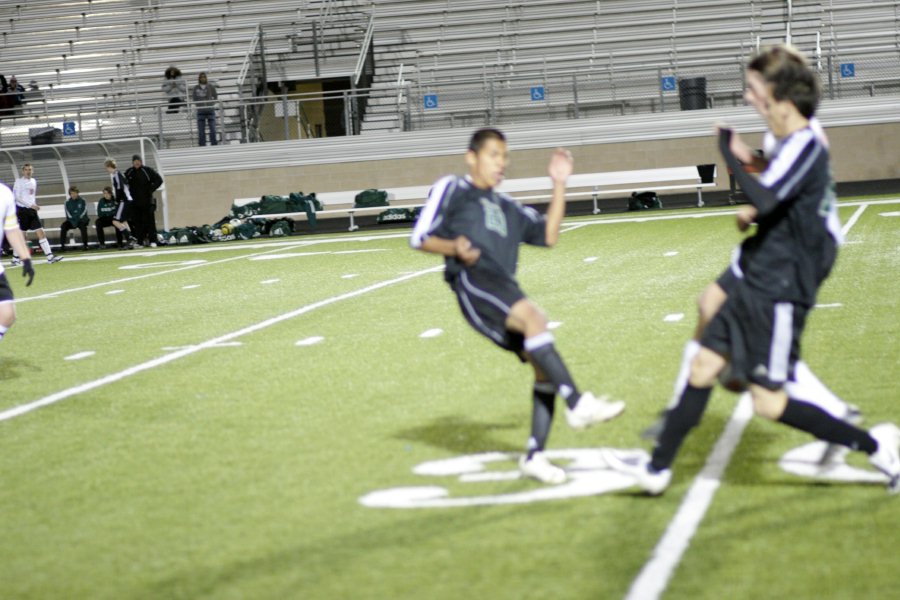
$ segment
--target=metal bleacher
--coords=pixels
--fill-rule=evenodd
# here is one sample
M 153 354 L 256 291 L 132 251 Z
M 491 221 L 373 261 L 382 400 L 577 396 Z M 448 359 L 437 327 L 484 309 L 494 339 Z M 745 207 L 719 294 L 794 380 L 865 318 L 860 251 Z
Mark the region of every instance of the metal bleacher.
M 895 61 L 900 13 L 897 2 L 869 2 L 842 0 L 824 3 L 801 0 L 704 1 L 640 0 L 579 1 L 575 0 L 489 3 L 468 0 L 446 1 L 376 0 L 375 77 L 363 132 L 554 119 L 679 109 L 677 89 L 665 95 L 660 92 L 660 76 L 705 77 L 709 104 L 742 104 L 743 64 L 759 45 L 789 39 L 809 55 L 818 57 L 823 78 L 840 93 L 876 93 L 896 84 L 900 73 Z M 875 82 L 834 81 L 834 73 L 844 59 L 867 63 L 867 73 L 875 74 Z M 527 96 L 530 86 L 542 85 L 548 95 L 539 103 Z M 421 103 L 426 93 L 440 97 L 439 107 L 428 110 Z
M 355 92 L 368 97 L 361 132 L 368 135 L 403 130 L 558 120 L 680 110 L 678 89 L 662 90 L 661 77 L 705 79 L 705 101 L 712 106 L 742 105 L 743 65 L 760 44 L 790 40 L 816 61 L 829 99 L 900 93 L 900 67 L 897 63 L 900 0 L 832 0 L 827 3 L 799 0 L 542 0 L 489 3 L 482 0 L 35 0 L 0 3 L 0 67 L 5 75 L 16 74 L 22 85 L 33 79 L 41 86 L 40 95 L 0 122 L 0 145 L 27 145 L 31 130 L 77 119 L 79 136 L 111 137 L 152 135 L 161 148 L 192 146 L 195 127 L 187 110 L 171 116 L 163 111 L 162 73 L 170 64 L 180 68 L 189 88 L 202 70 L 217 84 L 223 108 L 219 127 L 225 141 L 242 141 L 240 106 L 262 90 L 246 83 L 248 55 L 263 30 L 267 81 L 274 90 L 279 82 L 345 76 L 356 68 L 367 19 L 374 14 L 374 73 L 369 88 Z M 841 64 L 857 64 L 855 78 L 841 77 Z M 425 108 L 425 95 L 440 99 L 437 106 Z M 537 102 L 528 92 L 537 86 L 542 90 Z
M 285 77 L 304 78 L 312 71 L 310 24 L 320 17 L 330 2 L 311 0 L 87 0 L 78 1 L 36 0 L 18 4 L 0 3 L 0 62 L 5 75 L 16 74 L 21 84 L 34 80 L 41 86 L 41 102 L 29 102 L 12 118 L 3 119 L 2 144 L 7 145 L 28 143 L 27 130 L 77 115 L 80 120 L 110 129 L 119 126 L 118 135 L 141 135 L 153 132 L 158 108 L 165 102 L 160 88 L 165 69 L 172 64 L 181 70 L 188 88 L 196 84 L 198 74 L 204 71 L 217 86 L 221 100 L 237 99 L 241 94 L 240 79 L 251 41 L 261 26 L 265 28 L 269 71 L 278 79 Z M 323 70 L 310 77 L 351 72 L 359 50 L 354 40 L 360 29 L 358 13 L 345 10 L 329 15 L 327 30 L 317 32 Z M 186 112 L 165 119 L 183 121 L 182 130 L 190 136 L 191 124 Z M 134 109 L 147 109 L 147 115 L 135 117 Z M 123 106 L 132 112 L 117 120 Z M 137 130 L 133 125 L 136 119 L 145 126 Z M 167 122 L 169 133 L 180 129 Z

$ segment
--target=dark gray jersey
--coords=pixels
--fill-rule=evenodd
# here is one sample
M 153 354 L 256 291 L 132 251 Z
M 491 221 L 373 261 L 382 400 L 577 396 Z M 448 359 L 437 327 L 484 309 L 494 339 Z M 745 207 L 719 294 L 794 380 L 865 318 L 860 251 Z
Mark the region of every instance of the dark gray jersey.
M 479 267 L 496 270 L 511 276 L 515 276 L 520 243 L 541 246 L 546 246 L 545 236 L 546 232 L 544 217 L 531 208 L 522 206 L 516 201 L 504 194 L 491 189 L 485 190 L 475 187 L 468 178 L 448 176 L 438 181 L 433 187 L 410 240 L 411 247 L 418 248 L 430 235 L 450 240 L 464 234 L 480 252 Z M 454 257 L 447 257 L 445 277 L 450 280 L 464 268 L 463 264 Z
M 800 303 L 809 306 L 814 304 L 818 288 L 830 268 L 835 256 L 835 241 L 840 239 L 840 231 L 830 231 L 836 226 L 835 209 L 836 198 L 831 183 L 828 150 L 809 127 L 792 134 L 781 141 L 767 168 L 758 179 L 765 193 L 749 196 L 759 211 L 757 233 L 746 239 L 741 248 L 741 265 L 748 285 L 767 296 L 775 299 Z

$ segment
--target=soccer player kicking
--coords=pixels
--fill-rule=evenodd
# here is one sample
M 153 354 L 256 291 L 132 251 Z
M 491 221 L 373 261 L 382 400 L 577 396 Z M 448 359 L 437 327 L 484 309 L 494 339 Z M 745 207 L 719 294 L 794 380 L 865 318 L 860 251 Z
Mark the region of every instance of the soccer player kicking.
M 698 318 L 693 337 L 685 346 L 680 367 L 669 405 L 658 420 L 641 434 L 642 438 L 655 440 L 661 431 L 668 411 L 677 403 L 686 386 L 692 362 L 700 349 L 700 340 L 705 327 L 721 307 L 743 277 L 742 255 L 738 246 L 733 254 L 731 264 L 717 279 L 706 287 L 697 300 Z M 844 402 L 822 383 L 802 360 L 797 360 L 791 377 L 785 384 L 785 389 L 790 396 L 816 405 L 836 417 L 858 424 L 863 419 L 859 409 Z M 777 151 L 779 143 L 771 131 L 766 131 L 762 155 L 757 154 L 734 133 L 730 145 L 731 150 L 742 164 L 752 164 L 759 173 L 769 167 L 769 158 Z M 748 74 L 744 99 L 764 117 L 771 98 L 770 88 L 761 72 L 750 70 Z M 827 225 L 830 244 L 824 253 L 819 282 L 826 278 L 833 264 L 837 248 L 844 241 L 837 212 L 836 202 L 831 202 Z M 779 45 L 768 49 L 758 64 L 766 72 L 776 72 L 784 61 L 805 67 L 809 64 L 800 53 L 790 46 Z M 756 219 L 757 212 L 753 204 L 738 210 L 737 221 L 740 230 L 745 232 Z M 827 149 L 828 139 L 815 116 L 808 120 L 811 129 Z M 829 444 L 818 463 L 826 465 L 844 446 Z
M 591 392 L 580 392 L 554 345 L 554 339 L 547 327 L 547 318 L 538 306 L 525 296 L 515 277 L 520 243 L 552 247 L 558 241 L 560 225 L 565 213 L 565 186 L 574 166 L 570 152 L 558 148 L 552 155 L 548 169 L 553 185 L 552 198 L 545 217 L 494 189 L 501 183 L 509 158 L 505 135 L 497 129 L 484 128 L 473 133 L 465 159 L 469 172 L 467 177 L 446 176 L 435 184 L 411 236 L 410 244 L 415 249 L 443 255 L 446 263 L 445 279 L 456 296 L 464 317 L 474 329 L 503 349 L 516 354 L 522 362 L 530 362 L 534 370 L 532 426 L 526 454 L 520 459 L 519 466 L 524 475 L 545 483 L 563 483 L 567 478 L 565 471 L 548 460 L 544 452 L 554 413 L 555 397 L 557 393 L 567 402 L 566 417 L 569 425 L 577 430 L 614 418 L 624 410 L 624 402 L 595 397 Z
M 27 278 L 26 286 L 31 286 L 35 273 L 32 266 L 31 256 L 23 234 L 19 227 L 13 193 L 7 186 L 0 184 L 0 242 L 6 237 L 13 249 L 18 255 L 22 263 L 22 275 Z M 0 341 L 15 321 L 16 314 L 13 294 L 9 286 L 2 264 L 0 264 Z
M 867 453 L 871 464 L 888 476 L 888 491 L 900 492 L 900 428 L 890 422 L 877 425 L 867 432 L 833 416 L 816 405 L 792 396 L 786 383 L 799 358 L 800 339 L 808 313 L 814 305 L 816 294 L 835 257 L 833 236 L 828 230 L 834 203 L 827 148 L 808 124 L 820 98 L 817 75 L 808 67 L 787 60 L 770 69 L 766 52 L 750 62 L 747 81 L 761 75 L 771 92 L 763 115 L 780 143 L 758 180 L 744 172 L 732 149 L 732 130 L 722 128 L 719 132 L 719 149 L 756 211 L 757 232 L 741 245 L 741 264 L 743 275 L 701 335 L 699 352 L 693 360 L 687 384 L 677 403 L 669 412 L 649 460 L 627 461 L 611 450 L 605 454 L 611 467 L 633 475 L 638 485 L 651 494 L 661 494 L 670 484 L 674 459 L 688 432 L 699 423 L 717 378 L 730 366 L 732 380 L 748 385 L 756 414 L 812 434 L 816 438 Z

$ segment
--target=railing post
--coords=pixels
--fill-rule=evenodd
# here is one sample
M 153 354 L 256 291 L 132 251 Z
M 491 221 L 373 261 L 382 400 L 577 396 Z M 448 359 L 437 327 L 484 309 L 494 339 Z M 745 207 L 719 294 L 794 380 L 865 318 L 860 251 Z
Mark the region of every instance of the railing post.
M 832 67 L 832 58 L 830 54 L 827 58 L 828 82 L 829 95 L 829 99 L 834 100 L 835 96 L 834 91 L 833 72 Z
M 352 131 L 353 127 L 352 118 L 352 112 L 349 101 L 348 93 L 344 90 L 342 93 L 344 112 L 345 131 L 345 135 L 353 135 Z
M 494 81 L 492 78 L 489 83 L 489 103 L 488 120 L 487 125 L 494 125 L 495 112 L 496 108 L 495 100 Z
M 157 106 L 158 126 L 158 139 L 159 147 L 162 148 L 163 146 L 162 142 L 163 138 L 163 132 L 164 134 L 163 128 L 164 126 L 162 112 L 162 105 Z
M 313 37 L 314 64 L 315 68 L 316 77 L 320 77 L 320 68 L 318 46 L 318 24 L 314 20 L 312 29 Z
M 282 86 L 282 100 L 283 122 L 283 128 L 284 140 L 290 140 L 290 132 L 288 119 L 288 115 L 289 111 L 286 91 L 286 87 Z
M 580 118 L 580 110 L 579 105 L 578 90 L 577 73 L 573 73 L 572 80 L 573 100 L 574 116 L 575 120 Z
M 662 79 L 661 68 L 657 68 L 657 84 L 659 91 L 660 112 L 665 112 L 665 102 L 662 83 Z
M 242 98 L 241 103 L 239 109 L 240 113 L 241 133 L 241 143 L 248 143 L 249 139 L 248 132 L 247 111 L 246 106 Z

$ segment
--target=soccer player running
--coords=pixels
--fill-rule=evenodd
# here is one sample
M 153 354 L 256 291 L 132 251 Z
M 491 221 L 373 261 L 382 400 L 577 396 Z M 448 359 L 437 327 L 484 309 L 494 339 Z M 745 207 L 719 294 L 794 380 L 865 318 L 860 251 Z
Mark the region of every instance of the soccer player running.
M 35 273 L 32 265 L 31 256 L 23 234 L 19 227 L 13 192 L 6 186 L 0 183 L 0 242 L 6 238 L 21 260 L 23 277 L 27 277 L 26 286 L 31 286 Z M 0 341 L 15 321 L 16 314 L 13 294 L 5 275 L 3 265 L 0 263 Z
M 445 279 L 456 296 L 464 317 L 474 329 L 503 349 L 516 354 L 522 362 L 531 362 L 535 376 L 531 434 L 519 465 L 524 475 L 545 483 L 563 483 L 567 478 L 565 471 L 548 460 L 544 452 L 554 413 L 556 393 L 566 401 L 566 421 L 576 431 L 613 418 L 624 410 L 624 403 L 595 397 L 591 392 L 580 392 L 554 345 L 554 339 L 547 327 L 547 318 L 538 306 L 525 296 L 515 277 L 520 243 L 551 247 L 557 243 L 565 208 L 565 187 L 574 167 L 569 151 L 558 149 L 551 155 L 548 170 L 553 186 L 552 198 L 545 217 L 494 189 L 501 183 L 509 160 L 506 138 L 498 129 L 484 128 L 473 133 L 465 159 L 469 172 L 467 177 L 446 176 L 435 183 L 411 237 L 410 244 L 415 249 L 443 255 L 446 263 Z
M 718 311 L 743 276 L 742 255 L 739 246 L 733 254 L 731 263 L 719 277 L 705 288 L 698 299 L 698 318 L 693 337 L 685 346 L 672 397 L 667 408 L 656 423 L 644 430 L 642 437 L 655 440 L 662 429 L 667 413 L 678 401 L 686 386 L 692 362 L 700 349 L 700 340 L 705 327 Z M 790 396 L 816 405 L 834 416 L 858 424 L 862 417 L 857 407 L 845 403 L 823 384 L 802 360 L 798 360 L 785 387 Z M 808 62 L 795 48 L 780 44 L 769 49 L 757 60 L 762 71 L 748 70 L 745 100 L 758 111 L 760 115 L 765 116 L 771 99 L 771 90 L 762 72 L 777 72 L 785 60 L 807 68 Z M 742 164 L 751 164 L 758 173 L 768 168 L 770 158 L 779 148 L 779 140 L 768 130 L 764 138 L 762 155 L 757 154 L 734 133 L 731 140 L 730 149 Z M 824 253 L 820 281 L 827 277 L 833 264 L 837 247 L 844 242 L 837 213 L 836 202 L 831 202 L 827 225 L 831 240 Z M 739 229 L 745 232 L 756 219 L 757 210 L 752 204 L 739 209 L 737 219 Z M 827 138 L 817 119 L 813 115 L 809 120 L 810 129 L 827 149 Z M 829 444 L 819 461 L 821 465 L 828 463 L 843 446 Z
M 16 180 L 13 189 L 19 225 L 21 232 L 36 230 L 38 242 L 46 257 L 49 265 L 59 261 L 63 258 L 54 256 L 49 242 L 44 231 L 38 212 L 41 208 L 38 204 L 36 195 L 37 183 L 33 176 L 33 166 L 26 162 L 21 169 L 22 177 Z M 20 256 L 14 248 L 14 256 L 12 260 L 12 266 L 18 266 L 21 262 Z
M 833 206 L 834 200 L 827 147 L 809 125 L 820 96 L 818 78 L 810 68 L 794 61 L 782 61 L 770 69 L 768 52 L 751 60 L 747 71 L 748 86 L 760 76 L 770 90 L 762 114 L 779 143 L 758 180 L 744 172 L 732 148 L 733 132 L 725 127 L 719 130 L 719 149 L 753 206 L 758 230 L 741 244 L 740 268 L 743 274 L 702 333 L 699 351 L 692 361 L 688 382 L 676 405 L 670 409 L 650 460 L 626 461 L 612 451 L 605 453 L 611 467 L 634 475 L 637 484 L 652 495 L 660 494 L 668 487 L 676 454 L 691 429 L 699 423 L 717 378 L 729 366 L 731 380 L 748 385 L 756 414 L 812 434 L 816 438 L 867 453 L 871 464 L 888 476 L 888 491 L 896 494 L 900 488 L 900 428 L 891 423 L 878 424 L 867 432 L 837 418 L 816 405 L 793 396 L 786 384 L 799 358 L 800 337 L 819 288 L 835 259 Z

